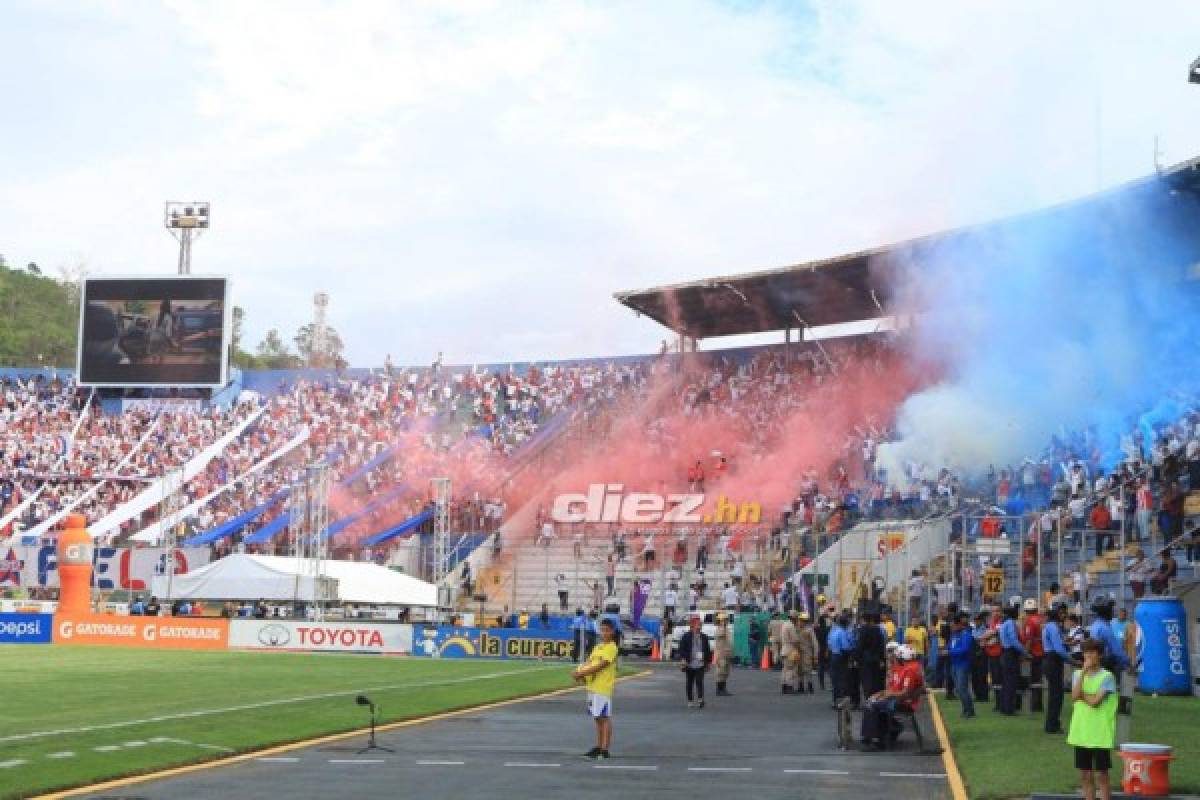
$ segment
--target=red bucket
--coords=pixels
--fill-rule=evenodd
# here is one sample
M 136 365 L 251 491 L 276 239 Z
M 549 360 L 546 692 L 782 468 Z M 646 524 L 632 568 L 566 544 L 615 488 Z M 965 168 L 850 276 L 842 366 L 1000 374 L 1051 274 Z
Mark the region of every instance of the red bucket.
M 1169 793 L 1169 763 L 1173 758 L 1173 747 L 1162 745 L 1136 744 L 1126 744 L 1121 746 L 1118 753 L 1124 763 L 1122 782 L 1122 789 L 1126 794 L 1150 797 L 1166 797 Z

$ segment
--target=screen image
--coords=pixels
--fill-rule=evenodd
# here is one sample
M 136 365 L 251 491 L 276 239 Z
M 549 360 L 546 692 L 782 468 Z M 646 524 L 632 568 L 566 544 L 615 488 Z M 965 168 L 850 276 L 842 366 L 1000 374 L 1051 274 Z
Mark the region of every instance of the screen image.
M 228 279 L 179 277 L 162 279 L 87 279 L 83 286 L 78 363 L 78 384 L 97 386 L 217 386 L 226 382 Z

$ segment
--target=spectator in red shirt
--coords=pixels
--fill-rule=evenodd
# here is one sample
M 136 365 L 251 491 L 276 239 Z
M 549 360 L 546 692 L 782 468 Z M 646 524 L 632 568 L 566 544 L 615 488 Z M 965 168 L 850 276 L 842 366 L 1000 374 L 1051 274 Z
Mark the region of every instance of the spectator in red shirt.
M 885 689 L 871 696 L 863 713 L 862 728 L 862 738 L 869 748 L 880 750 L 886 749 L 887 743 L 897 735 L 894 725 L 893 715 L 899 710 L 903 711 L 916 710 L 925 687 L 922 669 L 914 651 L 905 644 L 895 649 L 896 665 L 890 674 Z
M 1102 497 L 1093 506 L 1088 519 L 1088 525 L 1093 531 L 1096 538 L 1095 551 L 1096 556 L 1100 557 L 1108 550 L 1112 549 L 1114 536 L 1110 533 L 1103 533 L 1112 529 L 1112 518 L 1108 510 L 1106 501 Z

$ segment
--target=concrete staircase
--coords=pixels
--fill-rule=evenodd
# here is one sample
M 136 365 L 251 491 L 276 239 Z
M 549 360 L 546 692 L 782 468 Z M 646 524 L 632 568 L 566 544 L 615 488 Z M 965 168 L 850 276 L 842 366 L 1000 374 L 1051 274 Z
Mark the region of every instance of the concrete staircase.
M 689 541 L 686 560 L 677 566 L 674 562 L 676 538 L 658 536 L 656 540 L 656 560 L 653 568 L 646 571 L 641 554 L 640 537 L 630 537 L 625 558 L 616 563 L 613 593 L 609 597 L 606 584 L 607 558 L 613 547 L 608 537 L 590 537 L 580 545 L 580 557 L 576 558 L 574 542 L 569 538 L 556 538 L 548 544 L 521 543 L 512 546 L 478 576 L 478 590 L 489 597 L 483 608 L 488 615 L 525 608 L 535 615 L 545 603 L 552 613 L 561 613 L 556 576 L 563 575 L 568 594 L 567 613 L 572 614 L 579 606 L 586 610 L 609 603 L 619 603 L 622 614 L 629 613 L 631 592 L 635 580 L 650 579 L 653 587 L 645 613 L 652 616 L 661 614 L 663 589 L 674 581 L 680 588 L 678 606 L 680 612 L 686 608 L 687 596 L 686 587 L 696 579 L 696 542 Z M 698 602 L 701 608 L 721 607 L 720 591 L 731 578 L 731 566 L 712 553 L 704 574 L 707 590 Z M 747 542 L 744 551 L 747 575 L 761 575 L 768 564 L 767 553 L 762 560 L 754 558 Z M 478 611 L 478 605 L 460 597 L 460 609 Z

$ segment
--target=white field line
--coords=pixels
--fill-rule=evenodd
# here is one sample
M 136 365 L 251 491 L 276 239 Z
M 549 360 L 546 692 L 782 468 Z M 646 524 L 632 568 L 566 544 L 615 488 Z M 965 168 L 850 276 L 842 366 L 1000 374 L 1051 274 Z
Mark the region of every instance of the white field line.
M 47 737 L 115 729 L 145 724 L 259 709 L 323 699 L 354 696 L 359 694 L 373 692 L 418 689 L 526 674 L 530 672 L 562 668 L 558 665 L 530 667 L 526 670 L 510 670 L 443 680 L 387 685 L 301 696 L 219 708 L 197 710 L 124 721 L 11 735 L 0 738 L 0 743 L 28 740 Z
M 783 769 L 784 773 L 791 774 L 804 774 L 827 775 L 849 775 L 848 771 L 835 770 L 829 769 Z
M 23 765 L 24 764 L 29 763 L 24 759 L 16 759 L 0 762 L 0 769 L 5 769 Z
M 63 751 L 59 752 L 51 753 L 46 755 L 46 758 L 51 759 L 58 759 L 71 758 L 75 756 L 75 753 L 72 751 Z

